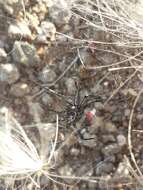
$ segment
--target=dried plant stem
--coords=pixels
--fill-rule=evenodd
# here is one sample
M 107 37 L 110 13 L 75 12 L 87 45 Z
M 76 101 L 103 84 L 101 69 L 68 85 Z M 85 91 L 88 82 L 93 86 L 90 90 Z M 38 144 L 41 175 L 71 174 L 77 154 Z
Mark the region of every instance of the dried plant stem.
M 142 88 L 135 99 L 131 112 L 129 121 L 128 130 L 128 146 L 131 157 L 132 160 L 141 178 L 142 176 L 143 178 L 143 175 L 136 161 L 134 154 L 132 150 L 132 140 L 130 139 L 132 139 L 131 135 L 132 129 L 132 123 L 134 111 L 138 101 L 140 97 L 143 92 L 143 90 Z

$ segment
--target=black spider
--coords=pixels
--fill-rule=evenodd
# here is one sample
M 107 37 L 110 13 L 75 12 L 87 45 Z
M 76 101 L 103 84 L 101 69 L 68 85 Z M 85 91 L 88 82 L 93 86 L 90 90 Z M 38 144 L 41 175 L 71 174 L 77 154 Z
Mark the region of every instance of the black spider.
M 61 115 L 62 116 L 64 121 L 66 120 L 67 125 L 70 126 L 72 126 L 71 125 L 75 127 L 77 122 L 82 118 L 84 111 L 87 107 L 91 106 L 94 102 L 98 102 L 101 101 L 101 97 L 93 95 L 89 95 L 85 96 L 81 99 L 81 90 L 77 84 L 76 85 L 77 90 L 74 96 L 72 97 L 67 97 L 58 93 L 54 91 L 49 88 L 45 87 L 46 91 L 55 95 L 60 99 L 64 101 L 66 103 L 65 105 L 65 109 L 63 111 L 59 112 L 55 110 L 50 109 L 49 111 L 53 111 Z

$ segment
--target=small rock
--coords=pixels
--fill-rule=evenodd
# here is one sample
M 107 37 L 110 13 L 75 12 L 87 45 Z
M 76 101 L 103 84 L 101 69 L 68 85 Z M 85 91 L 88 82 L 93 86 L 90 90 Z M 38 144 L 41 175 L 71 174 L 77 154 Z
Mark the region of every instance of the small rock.
M 1 82 L 5 82 L 11 84 L 15 82 L 19 79 L 20 75 L 18 70 L 16 66 L 14 64 L 8 63 L 6 64 L 1 64 L 0 67 L 0 80 Z
M 68 8 L 69 4 L 68 6 L 69 3 L 67 4 L 65 0 L 57 0 L 53 3 L 55 4 L 49 8 L 49 16 L 51 19 L 53 23 L 56 23 L 54 24 L 58 27 L 61 27 L 66 24 L 68 24 L 69 21 L 71 17 L 71 13 L 69 9 Z
M 107 162 L 115 163 L 116 162 L 116 158 L 113 154 L 112 156 L 106 157 L 104 161 Z
M 65 83 L 67 90 L 68 95 L 73 95 L 75 93 L 77 89 L 76 90 L 75 80 L 71 78 L 67 78 L 65 81 Z
M 30 90 L 29 86 L 25 83 L 18 83 L 13 85 L 12 84 L 10 91 L 10 93 L 16 97 L 22 97 L 26 95 L 30 92 Z
M 94 134 L 87 131 L 83 128 L 79 133 L 80 133 L 78 138 L 78 142 L 83 145 L 89 147 L 93 148 L 93 147 L 97 146 L 97 136 Z
M 109 122 L 105 122 L 104 130 L 109 133 L 113 133 L 117 132 L 117 128 L 116 127 L 113 123 Z
M 102 153 L 106 156 L 110 156 L 116 154 L 120 152 L 120 146 L 118 144 L 114 143 L 115 144 L 111 144 L 106 146 L 102 149 Z
M 79 155 L 80 151 L 79 149 L 75 148 L 71 148 L 70 153 L 72 156 L 76 156 L 77 157 Z
M 127 144 L 126 137 L 123 135 L 121 134 L 117 136 L 117 142 L 119 146 L 123 146 Z
M 40 103 L 38 102 L 32 102 L 31 97 L 30 99 L 28 96 L 27 101 L 29 108 L 29 112 L 33 117 L 35 122 L 37 123 L 41 123 L 42 116 L 44 112 L 44 111 Z
M 110 175 L 105 175 L 107 176 L 103 175 L 105 176 L 101 176 L 99 182 L 99 189 L 104 190 L 109 189 L 109 185 L 110 185 L 112 180 Z
M 13 16 L 16 16 L 20 10 L 21 11 L 23 9 L 23 5 L 21 1 L 17 0 L 7 0 L 3 1 L 0 1 L 0 7 L 2 7 L 6 13 L 7 13 Z
M 115 142 L 116 140 L 114 136 L 112 135 L 103 135 L 102 138 L 103 143 L 106 143 L 104 144 L 111 142 Z
M 29 28 L 33 31 L 34 29 L 37 33 L 39 22 L 40 24 L 39 18 L 38 20 L 38 15 L 29 13 L 28 11 L 26 14 L 26 15 L 28 22 Z
M 14 61 L 18 63 L 21 63 L 27 66 L 33 66 L 39 64 L 40 60 L 39 56 L 37 54 L 35 47 L 27 42 L 17 41 L 16 40 L 13 47 L 12 56 Z
M 63 57 L 62 60 L 57 63 L 59 71 L 62 72 L 66 69 L 67 66 L 66 61 L 66 57 Z
M 143 118 L 143 114 L 139 114 L 136 116 L 137 120 L 140 120 L 140 122 Z
M 122 160 L 124 161 L 120 162 L 116 171 L 115 176 L 120 177 L 118 176 L 128 177 L 130 173 L 128 165 L 127 166 L 126 160 Z
M 130 109 L 125 109 L 124 115 L 127 117 L 130 115 Z
M 39 35 L 37 36 L 37 40 L 42 42 L 46 42 L 49 38 L 52 42 L 53 41 L 55 40 L 55 36 L 56 30 L 55 25 L 52 23 L 47 21 L 43 21 L 42 23 L 41 21 L 41 24 L 39 28 L 39 32 L 38 30 Z
M 72 182 L 73 182 L 72 177 L 74 177 L 73 169 L 67 164 L 59 168 L 59 170 L 58 170 L 60 175 L 63 176 L 71 177 L 71 179 L 67 179 L 69 178 L 66 179 L 65 177 L 64 182 L 65 180 L 68 184 Z
M 92 126 L 92 127 L 96 129 L 101 128 L 104 126 L 104 122 L 103 117 L 96 116 L 95 120 Z
M 40 79 L 43 83 L 47 83 L 52 82 L 56 79 L 56 73 L 50 68 L 49 67 L 47 64 L 39 74 L 39 81 Z
M 109 162 L 105 162 L 103 161 L 99 163 L 96 168 L 96 174 L 99 175 L 103 175 L 108 174 L 113 171 L 114 167 L 115 166 L 111 163 Z
M 31 32 L 26 22 L 22 21 L 23 22 L 20 22 L 16 24 L 10 24 L 8 30 L 8 36 L 12 38 L 15 38 L 20 37 L 18 38 L 22 37 L 27 38 L 31 38 Z
M 54 6 L 53 5 L 54 2 L 51 0 L 43 0 L 43 2 L 45 2 L 47 6 L 48 7 Z
M 43 94 L 41 99 L 44 105 L 52 106 L 53 102 L 53 101 L 52 97 L 48 94 Z
M 5 59 L 6 61 L 7 54 L 3 48 L 0 48 L 0 62 L 4 61 Z
M 99 187 L 98 186 L 96 182 L 91 182 L 93 181 L 90 182 L 89 180 L 88 185 L 88 189 L 91 190 L 95 190 Z

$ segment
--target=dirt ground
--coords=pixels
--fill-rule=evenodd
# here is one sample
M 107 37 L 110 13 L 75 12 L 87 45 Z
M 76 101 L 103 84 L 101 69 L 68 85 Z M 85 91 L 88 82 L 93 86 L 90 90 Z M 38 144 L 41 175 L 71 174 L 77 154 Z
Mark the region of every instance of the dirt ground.
M 114 45 L 109 45 L 95 42 L 99 41 L 114 42 L 114 37 L 105 32 L 99 31 L 87 24 L 86 21 L 77 16 L 75 10 L 75 15 L 58 7 L 57 4 L 51 6 L 45 1 L 27 1 L 25 3 L 25 9 L 23 12 L 23 5 L 17 1 L 7 1 L 4 3 L 0 1 L 0 99 L 0 107 L 6 106 L 22 126 L 40 153 L 40 137 L 49 142 L 49 135 L 50 131 L 40 133 L 37 127 L 30 128 L 29 126 L 38 122 L 55 124 L 57 114 L 58 116 L 59 126 L 58 139 L 55 151 L 57 155 L 54 165 L 50 171 L 52 180 L 42 174 L 39 178 L 32 175 L 33 179 L 38 182 L 39 186 L 34 185 L 30 178 L 20 180 L 12 181 L 12 187 L 8 186 L 8 189 L 27 190 L 25 189 L 62 190 L 139 190 L 143 189 L 142 183 L 143 157 L 143 143 L 142 124 L 143 120 L 142 73 L 133 68 L 129 69 L 113 70 L 115 62 L 123 62 L 120 66 L 128 67 L 132 64 L 128 61 L 124 63 L 124 58 L 119 55 L 123 52 L 135 54 L 132 49 L 125 50 Z M 7 189 L 7 180 L 2 178 L 2 182 L 1 189 Z M 49 145 L 45 144 L 45 155 L 47 151 Z

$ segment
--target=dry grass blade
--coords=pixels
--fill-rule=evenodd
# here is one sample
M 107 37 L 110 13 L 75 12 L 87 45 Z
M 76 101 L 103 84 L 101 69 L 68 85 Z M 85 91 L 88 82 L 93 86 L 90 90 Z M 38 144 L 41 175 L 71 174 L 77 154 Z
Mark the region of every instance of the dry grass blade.
M 133 161 L 134 165 L 136 168 L 141 178 L 142 176 L 143 178 L 143 175 L 136 161 L 132 148 L 132 140 L 130 139 L 132 139 L 131 135 L 132 129 L 132 121 L 135 108 L 140 97 L 143 92 L 143 89 L 141 90 L 140 91 L 135 99 L 131 112 L 129 121 L 128 130 L 128 146 L 132 161 Z

